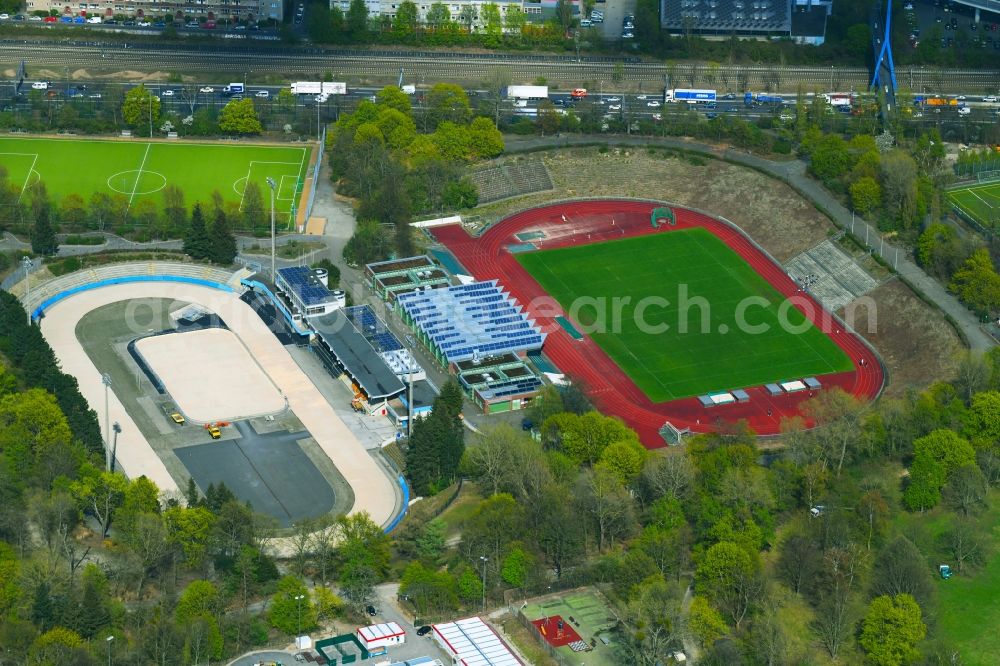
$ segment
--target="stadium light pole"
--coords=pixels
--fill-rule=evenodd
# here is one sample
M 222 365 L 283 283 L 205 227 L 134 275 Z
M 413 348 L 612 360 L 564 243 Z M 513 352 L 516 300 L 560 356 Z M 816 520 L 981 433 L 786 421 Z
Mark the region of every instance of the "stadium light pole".
M 111 666 L 112 662 L 112 644 L 115 638 L 115 635 L 109 635 L 106 639 L 108 650 L 108 666 Z
M 107 470 L 111 472 L 111 446 L 109 408 L 109 389 L 112 383 L 110 375 L 106 373 L 101 375 L 101 380 L 104 387 L 105 407 L 105 436 L 106 464 Z
M 26 294 L 27 322 L 30 328 L 32 322 L 31 311 L 30 271 L 33 266 L 32 260 L 29 256 L 22 257 L 22 263 L 25 272 Z
M 113 442 L 111 453 L 111 458 L 110 471 L 114 473 L 116 464 L 116 456 L 118 435 L 120 434 L 122 430 L 120 425 L 117 421 L 112 424 Z
M 479 556 L 482 563 L 482 574 L 483 596 L 483 612 L 485 616 L 486 610 L 486 569 L 487 563 L 489 559 L 487 556 Z
M 272 281 L 276 281 L 276 241 L 275 218 L 275 197 L 276 183 L 273 178 L 267 177 L 266 181 L 270 190 L 270 206 L 271 228 L 271 273 Z
M 300 594 L 295 596 L 294 599 L 297 603 L 297 635 L 301 635 L 301 603 L 305 596 Z

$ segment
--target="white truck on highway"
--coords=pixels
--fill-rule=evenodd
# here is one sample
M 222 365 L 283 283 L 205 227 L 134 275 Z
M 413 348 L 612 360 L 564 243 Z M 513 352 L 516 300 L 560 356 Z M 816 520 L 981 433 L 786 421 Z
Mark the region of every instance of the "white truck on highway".
M 299 81 L 290 84 L 290 89 L 293 94 L 324 95 L 345 95 L 347 92 L 346 83 L 340 82 L 315 82 Z
M 244 83 L 240 82 L 233 82 L 223 88 L 223 93 L 227 95 L 243 94 L 245 91 L 245 87 Z
M 548 98 L 548 86 L 542 86 L 512 85 L 505 88 L 505 98 L 509 100 L 543 100 Z

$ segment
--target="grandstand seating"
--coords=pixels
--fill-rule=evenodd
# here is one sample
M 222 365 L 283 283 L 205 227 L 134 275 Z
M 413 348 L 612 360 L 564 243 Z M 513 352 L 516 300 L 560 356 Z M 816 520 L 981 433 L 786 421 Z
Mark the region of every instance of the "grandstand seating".
M 541 160 L 520 160 L 480 170 L 472 175 L 472 179 L 478 190 L 480 203 L 487 203 L 503 199 L 552 189 L 553 185 L 547 169 Z
M 34 307 L 45 300 L 59 293 L 99 281 L 138 275 L 167 275 L 187 277 L 227 284 L 233 275 L 231 271 L 204 265 L 175 262 L 126 262 L 128 263 L 113 264 L 75 272 L 50 280 L 41 284 L 32 284 L 30 307 Z M 19 297 L 24 298 L 23 292 Z

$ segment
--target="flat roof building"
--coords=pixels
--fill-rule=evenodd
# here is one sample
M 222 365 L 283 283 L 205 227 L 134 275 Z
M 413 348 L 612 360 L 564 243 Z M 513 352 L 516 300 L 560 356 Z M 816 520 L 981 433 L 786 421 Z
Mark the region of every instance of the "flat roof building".
M 343 310 L 337 310 L 331 313 L 310 319 L 310 324 L 316 332 L 318 340 L 317 349 L 320 353 L 320 357 L 336 377 L 343 373 L 348 375 L 356 392 L 360 391 L 369 404 L 384 402 L 403 392 L 405 385 L 388 366 L 373 346 L 353 324 Z
M 405 632 L 397 622 L 389 622 L 373 625 L 358 627 L 357 634 L 361 643 L 370 651 L 388 647 L 405 643 Z
M 443 270 L 427 255 L 406 258 L 377 262 L 366 265 L 365 270 L 366 279 L 375 292 L 385 300 L 393 300 L 400 294 L 428 287 L 434 288 L 447 287 L 452 283 L 447 272 Z
M 475 403 L 486 413 L 497 413 L 525 409 L 542 387 L 542 382 L 532 371 L 520 357 L 512 353 L 486 357 L 476 361 L 463 361 L 455 364 L 455 370 L 461 385 Z
M 479 616 L 433 625 L 433 637 L 450 656 L 455 666 L 524 666 L 523 662 L 517 658 L 503 640 Z
M 344 291 L 328 289 L 327 270 L 299 266 L 278 269 L 275 284 L 279 298 L 283 298 L 290 306 L 294 318 L 300 319 L 324 315 L 344 307 L 346 303 Z

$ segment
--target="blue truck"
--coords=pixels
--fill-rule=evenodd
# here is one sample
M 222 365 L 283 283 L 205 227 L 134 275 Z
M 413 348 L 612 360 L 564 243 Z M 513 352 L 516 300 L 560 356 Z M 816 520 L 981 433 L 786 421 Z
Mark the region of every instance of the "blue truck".
M 744 102 L 746 106 L 752 106 L 756 104 L 784 104 L 784 99 L 780 96 L 761 93 L 746 92 L 744 96 Z

